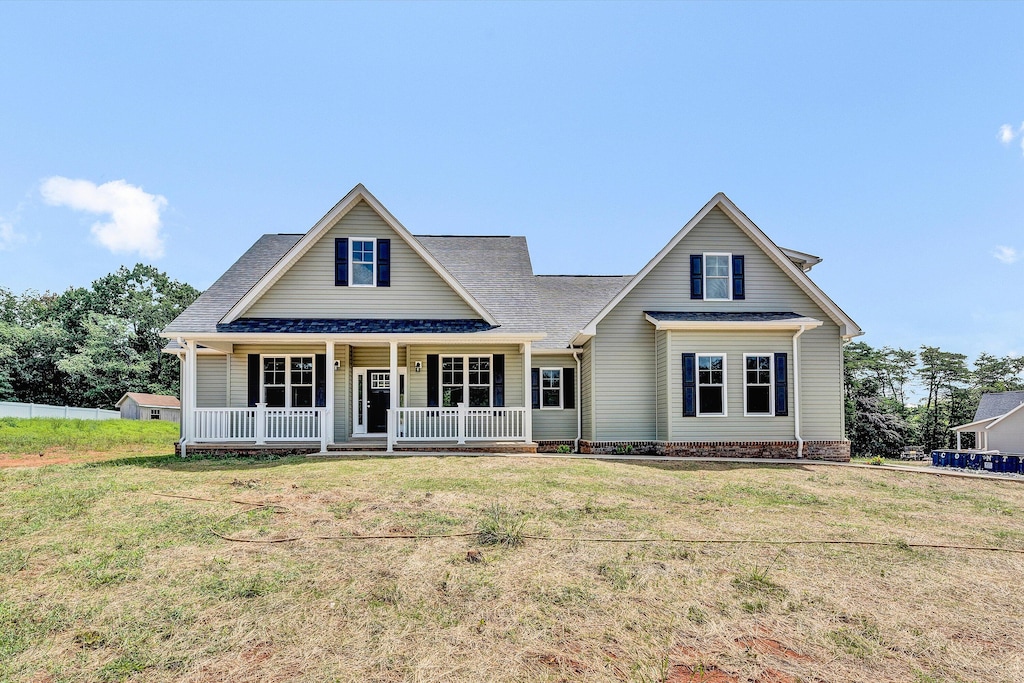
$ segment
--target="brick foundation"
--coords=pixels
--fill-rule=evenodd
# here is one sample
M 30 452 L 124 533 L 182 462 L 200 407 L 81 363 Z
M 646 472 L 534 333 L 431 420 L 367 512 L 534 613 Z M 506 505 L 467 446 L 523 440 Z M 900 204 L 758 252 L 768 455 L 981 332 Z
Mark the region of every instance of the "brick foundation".
M 311 447 L 260 447 L 201 444 L 186 446 L 186 457 L 196 456 L 217 457 L 253 457 L 268 456 L 281 457 L 295 455 L 304 455 L 321 452 L 319 446 Z M 175 443 L 175 454 L 180 456 L 180 443 Z
M 797 458 L 799 444 L 794 441 L 737 442 L 672 442 L 650 441 L 580 441 L 580 453 L 611 455 L 615 454 L 656 455 L 684 457 L 762 458 L 769 459 L 784 459 Z M 850 460 L 850 442 L 845 441 L 804 441 L 804 458 L 811 459 L 845 462 Z
M 569 447 L 571 452 L 575 452 L 575 439 L 566 439 L 564 440 L 537 440 L 537 453 L 554 453 L 558 452 L 558 447 L 564 445 Z

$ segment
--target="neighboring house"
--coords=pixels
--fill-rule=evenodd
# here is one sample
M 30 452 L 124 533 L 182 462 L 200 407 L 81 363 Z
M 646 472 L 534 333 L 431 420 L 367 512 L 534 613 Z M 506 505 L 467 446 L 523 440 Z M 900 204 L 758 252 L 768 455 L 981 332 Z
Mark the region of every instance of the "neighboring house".
M 523 451 L 575 444 L 583 452 L 633 451 L 678 454 L 849 458 L 849 444 L 844 435 L 842 345 L 862 331 L 806 274 L 821 258 L 778 247 L 723 194 L 715 195 L 636 276 L 535 276 L 524 237 L 413 236 L 360 184 L 305 234 L 265 235 L 162 333 L 182 361 L 183 441 L 205 447 L 277 446 L 410 448 L 518 444 Z
M 1024 454 L 1024 390 L 983 394 L 974 418 L 971 423 L 953 427 L 957 435 L 957 449 L 961 448 L 961 434 L 965 432 L 975 433 L 975 448 L 981 450 L 993 450 L 1005 453 Z
M 159 420 L 177 423 L 181 421 L 181 405 L 178 399 L 171 396 L 131 392 L 127 392 L 115 405 L 120 410 L 121 419 L 144 420 Z

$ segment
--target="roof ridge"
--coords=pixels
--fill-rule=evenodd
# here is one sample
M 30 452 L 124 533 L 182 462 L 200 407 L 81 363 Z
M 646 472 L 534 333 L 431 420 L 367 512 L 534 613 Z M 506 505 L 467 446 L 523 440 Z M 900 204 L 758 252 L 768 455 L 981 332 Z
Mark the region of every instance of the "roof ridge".
M 471 235 L 449 234 L 415 234 L 414 236 L 419 238 L 422 237 L 439 237 L 444 238 L 455 237 L 478 238 L 507 238 L 520 237 L 525 239 L 525 236 L 521 235 Z

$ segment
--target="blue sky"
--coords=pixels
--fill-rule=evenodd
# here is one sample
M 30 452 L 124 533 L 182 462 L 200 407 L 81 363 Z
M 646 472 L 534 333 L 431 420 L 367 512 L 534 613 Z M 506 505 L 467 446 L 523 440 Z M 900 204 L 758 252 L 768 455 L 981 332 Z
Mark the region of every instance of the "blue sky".
M 526 234 L 537 273 L 629 273 L 638 271 L 709 198 L 723 190 L 778 244 L 824 256 L 812 276 L 865 330 L 868 344 L 932 345 L 966 353 L 1024 354 L 1024 248 L 1024 40 L 1024 4 L 944 3 L 486 4 L 1 3 L 0 25 L 0 287 L 57 291 L 87 283 L 123 264 L 147 261 L 200 288 L 208 286 L 263 232 L 304 232 L 356 183 L 362 182 L 415 234 Z

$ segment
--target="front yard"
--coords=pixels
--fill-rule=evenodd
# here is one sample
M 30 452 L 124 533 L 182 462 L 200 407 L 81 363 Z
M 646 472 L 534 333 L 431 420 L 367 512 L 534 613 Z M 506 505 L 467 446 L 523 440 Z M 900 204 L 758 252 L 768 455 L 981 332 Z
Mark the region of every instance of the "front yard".
M 0 470 L 0 680 L 8 681 L 738 681 L 1024 681 L 1022 553 L 911 547 L 919 542 L 1024 549 L 1024 485 L 840 467 L 586 461 L 515 458 L 437 458 L 183 462 L 170 457 L 147 457 L 89 464 Z M 353 540 L 353 536 L 472 533 L 496 508 L 505 519 L 524 519 L 526 535 L 599 538 L 768 539 L 851 539 L 892 542 L 884 546 L 668 542 L 623 543 L 525 539 L 522 546 L 482 545 L 478 537 Z M 270 544 L 227 541 L 212 532 L 239 539 L 300 539 Z M 231 501 L 272 504 L 259 508 Z

